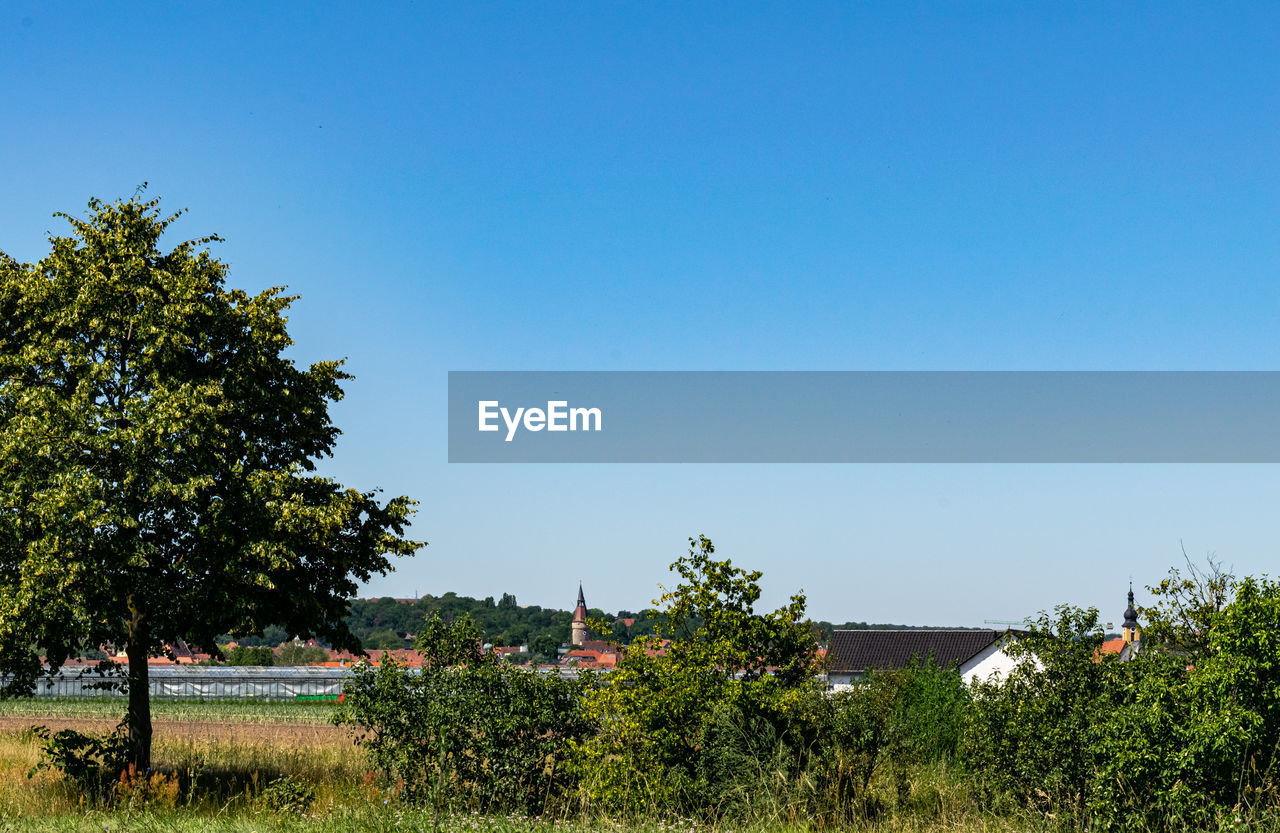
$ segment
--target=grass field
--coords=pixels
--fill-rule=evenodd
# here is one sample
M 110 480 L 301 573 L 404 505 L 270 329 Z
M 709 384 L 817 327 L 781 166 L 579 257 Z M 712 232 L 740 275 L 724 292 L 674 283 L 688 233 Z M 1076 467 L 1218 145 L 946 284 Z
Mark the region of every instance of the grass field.
M 437 815 L 428 808 L 404 806 L 396 797 L 396 791 L 371 772 L 362 751 L 343 729 L 326 724 L 334 707 L 328 703 L 176 702 L 153 703 L 157 728 L 153 757 L 158 777 L 147 787 L 122 793 L 110 810 L 92 808 L 60 774 L 43 771 L 27 776 L 40 759 L 40 741 L 29 730 L 0 724 L 0 832 L 131 833 L 186 833 L 224 831 L 240 833 L 431 831 L 435 833 L 619 833 L 626 830 L 641 833 L 795 833 L 817 829 L 780 811 L 764 812 L 751 824 L 701 825 L 685 820 L 486 817 L 471 815 Z M 941 770 L 918 773 L 913 791 L 920 793 L 909 809 L 891 810 L 851 829 L 873 833 L 1051 833 L 1063 829 L 1056 821 L 1035 815 L 996 816 L 978 811 L 960 782 Z M 28 700 L 0 702 L 0 719 L 12 722 L 111 727 L 119 717 L 120 700 Z
M 362 751 L 345 736 L 326 743 L 301 744 L 278 733 L 294 729 L 303 711 L 244 708 L 244 704 L 197 704 L 199 710 L 173 711 L 179 726 L 195 725 L 194 714 L 209 714 L 216 732 L 186 736 L 158 731 L 154 747 L 155 769 L 163 774 L 156 790 L 119 799 L 111 810 L 92 809 L 60 774 L 43 771 L 27 777 L 40 759 L 40 740 L 29 731 L 0 731 L 0 831 L 67 831 L 100 833 L 226 831 L 243 833 L 369 831 L 446 831 L 450 833 L 584 833 L 724 831 L 779 833 L 811 829 L 805 826 L 764 820 L 749 826 L 705 826 L 686 821 L 573 819 L 436 815 L 428 808 L 407 807 L 397 800 L 394 789 L 371 773 Z M 956 819 L 937 825 L 885 821 L 867 830 L 975 833 L 999 833 L 1035 829 L 996 819 Z M 101 720 L 104 714 L 100 703 L 67 702 L 52 710 L 60 720 Z M 288 784 L 302 785 L 306 800 L 294 807 L 274 799 L 272 784 L 284 776 Z M 4 713 L 37 722 L 36 705 L 8 703 Z M 223 720 L 229 711 L 242 716 L 239 721 Z M 325 718 L 330 706 L 309 713 Z M 247 728 L 252 734 L 234 734 Z

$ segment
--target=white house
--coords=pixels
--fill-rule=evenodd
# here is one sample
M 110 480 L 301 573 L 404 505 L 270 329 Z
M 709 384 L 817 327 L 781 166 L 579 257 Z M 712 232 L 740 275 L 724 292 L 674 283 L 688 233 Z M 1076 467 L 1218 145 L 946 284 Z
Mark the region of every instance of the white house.
M 941 667 L 955 667 L 966 682 L 973 680 L 987 681 L 994 673 L 1005 677 L 1016 665 L 1016 661 L 1006 653 L 1005 648 L 1018 634 L 1013 630 L 954 630 L 932 629 L 894 630 L 835 630 L 828 652 L 828 684 L 835 689 L 844 688 L 874 670 L 885 670 L 906 667 L 916 659 L 923 661 L 932 657 Z

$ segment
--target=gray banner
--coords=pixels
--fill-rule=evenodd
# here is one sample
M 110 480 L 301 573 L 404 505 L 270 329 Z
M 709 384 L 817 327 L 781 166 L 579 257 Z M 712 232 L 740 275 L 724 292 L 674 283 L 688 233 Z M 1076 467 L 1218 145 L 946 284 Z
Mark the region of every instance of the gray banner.
M 453 371 L 449 373 L 449 462 L 752 463 L 1126 463 L 1280 463 L 1280 371 L 1164 372 L 821 372 L 607 372 L 585 371 L 542 372 Z

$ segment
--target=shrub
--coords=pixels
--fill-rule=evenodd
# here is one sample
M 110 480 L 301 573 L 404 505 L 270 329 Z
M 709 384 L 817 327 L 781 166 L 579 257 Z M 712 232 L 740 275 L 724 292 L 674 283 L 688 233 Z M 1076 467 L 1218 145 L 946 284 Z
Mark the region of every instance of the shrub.
M 261 646 L 251 647 L 238 644 L 227 653 L 227 664 L 235 666 L 273 666 L 275 662 L 273 649 L 267 646 Z
M 760 573 L 735 568 L 729 560 L 715 560 L 712 542 L 704 537 L 690 540 L 689 554 L 670 565 L 683 581 L 663 596 L 657 634 L 633 641 L 612 672 L 584 692 L 585 708 L 601 730 L 575 746 L 575 759 L 582 776 L 586 805 L 613 814 L 647 813 L 716 816 L 740 810 L 749 791 L 759 795 L 804 768 L 817 724 L 803 719 L 819 710 L 797 706 L 801 691 L 817 695 L 813 632 L 803 617 L 805 598 L 797 593 L 788 605 L 771 612 L 756 612 Z
M 942 667 L 931 657 L 926 660 L 913 662 L 909 667 L 894 672 L 897 692 L 890 721 L 890 738 L 895 758 L 903 763 L 924 764 L 951 760 L 958 752 L 970 702 L 967 686 L 956 669 Z
M 277 812 L 302 814 L 306 812 L 315 799 L 315 788 L 283 774 L 273 780 L 261 791 L 260 800 L 266 807 Z
M 582 683 L 501 663 L 480 649 L 479 630 L 465 617 L 450 625 L 430 621 L 418 643 L 429 663 L 419 671 L 385 660 L 379 668 L 357 665 L 348 684 L 340 721 L 365 730 L 363 741 L 375 764 L 389 777 L 402 782 L 406 799 L 483 812 L 542 812 L 549 802 L 561 799 L 575 786 L 566 758 L 570 742 L 585 737 L 592 728 L 579 703 Z
M 101 735 L 66 729 L 53 733 L 44 726 L 32 727 L 32 733 L 42 741 L 42 757 L 36 767 L 27 774 L 29 778 L 42 768 L 61 771 L 84 796 L 95 802 L 108 800 L 117 777 L 125 771 L 128 757 L 128 739 L 120 729 L 112 735 Z
M 1065 812 L 1097 830 L 1143 830 L 1217 826 L 1235 818 L 1274 811 L 1280 792 L 1277 751 L 1280 746 L 1280 584 L 1248 578 L 1230 585 L 1236 596 L 1229 601 L 1215 591 L 1209 603 L 1181 607 L 1193 614 L 1172 618 L 1160 641 L 1127 663 L 1097 652 L 1096 612 L 1061 607 L 1054 622 L 1043 615 L 1029 638 L 1015 648 L 1025 659 L 1003 684 L 978 684 L 964 740 L 965 762 L 989 807 L 1005 799 L 1051 812 Z M 1166 583 L 1159 592 L 1184 592 L 1184 586 Z M 1179 621 L 1194 622 L 1194 629 L 1176 625 Z
M 1060 606 L 1052 617 L 1042 614 L 1026 636 L 1012 643 L 1007 650 L 1021 661 L 1006 679 L 975 684 L 974 701 L 964 739 L 966 762 L 989 803 L 1005 793 L 1021 804 L 1056 813 L 1079 813 L 1083 808 L 1097 759 L 1092 745 L 1098 720 L 1114 706 L 1117 657 L 1098 653 L 1103 637 L 1097 621 L 1097 611 Z

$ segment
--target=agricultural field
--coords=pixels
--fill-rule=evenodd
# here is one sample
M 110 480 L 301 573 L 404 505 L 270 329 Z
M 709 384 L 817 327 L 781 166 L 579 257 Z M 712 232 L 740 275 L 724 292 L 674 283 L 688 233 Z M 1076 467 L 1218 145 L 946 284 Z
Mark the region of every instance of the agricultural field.
M 333 703 L 306 701 L 218 700 L 175 700 L 153 699 L 151 704 L 153 721 L 193 721 L 294 723 L 313 724 L 329 722 L 334 710 Z M 89 719 L 118 719 L 124 714 L 125 702 L 123 698 L 36 698 L 0 700 L 0 719 L 20 718 Z
M 157 740 L 250 743 L 270 743 L 276 746 L 322 747 L 336 745 L 351 746 L 351 732 L 330 723 L 334 704 L 307 702 L 203 701 L 176 700 L 152 702 L 153 731 Z M 118 699 L 68 699 L 34 698 L 0 702 L 0 732 L 20 733 L 37 724 L 55 732 L 64 729 L 103 734 L 111 733 L 123 717 L 124 703 Z

